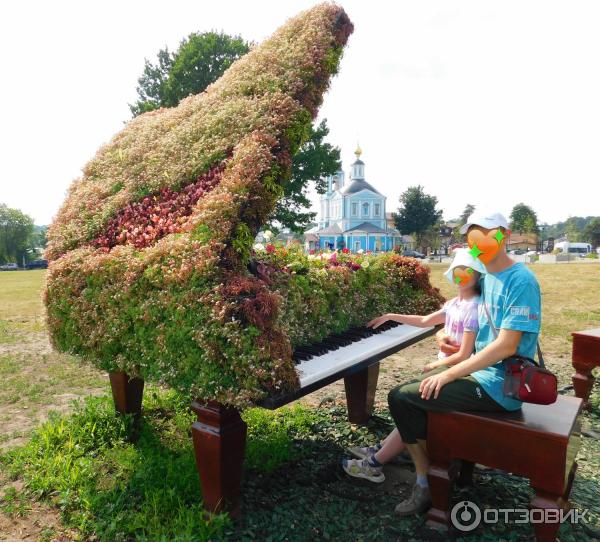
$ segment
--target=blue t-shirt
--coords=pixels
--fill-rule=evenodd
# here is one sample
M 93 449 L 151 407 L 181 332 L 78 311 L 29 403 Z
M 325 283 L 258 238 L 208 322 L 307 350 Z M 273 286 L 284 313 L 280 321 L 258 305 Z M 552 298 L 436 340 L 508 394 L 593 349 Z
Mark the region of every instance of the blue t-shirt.
M 475 348 L 478 353 L 496 338 L 495 337 L 484 308 L 486 304 L 497 330 L 504 329 L 514 330 L 523 332 L 517 351 L 519 355 L 534 358 L 541 322 L 541 297 L 539 285 L 534 274 L 523 263 L 516 263 L 506 269 L 497 273 L 485 273 L 483 281 L 483 290 L 478 314 L 479 322 L 479 330 L 476 337 Z M 505 396 L 503 392 L 504 368 L 502 360 L 494 365 L 471 374 L 492 398 L 507 410 L 518 410 L 523 402 Z

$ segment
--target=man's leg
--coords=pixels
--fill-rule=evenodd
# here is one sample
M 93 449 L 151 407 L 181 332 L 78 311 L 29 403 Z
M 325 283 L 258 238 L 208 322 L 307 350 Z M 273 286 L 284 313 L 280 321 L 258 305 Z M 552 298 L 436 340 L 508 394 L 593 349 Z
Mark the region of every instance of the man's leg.
M 442 388 L 437 399 L 422 399 L 419 390 L 420 382 L 432 373 L 427 373 L 419 378 L 391 390 L 388 396 L 388 400 L 390 411 L 403 440 L 407 446 L 415 465 L 417 477 L 417 482 L 410 497 L 397 506 L 396 512 L 402 515 L 417 513 L 426 510 L 430 503 L 430 496 L 428 488 L 427 475 L 429 467 L 429 461 L 426 450 L 427 424 L 427 411 L 436 411 L 440 412 L 473 410 L 478 411 L 503 411 L 502 407 L 489 397 L 477 382 L 470 376 L 453 381 Z

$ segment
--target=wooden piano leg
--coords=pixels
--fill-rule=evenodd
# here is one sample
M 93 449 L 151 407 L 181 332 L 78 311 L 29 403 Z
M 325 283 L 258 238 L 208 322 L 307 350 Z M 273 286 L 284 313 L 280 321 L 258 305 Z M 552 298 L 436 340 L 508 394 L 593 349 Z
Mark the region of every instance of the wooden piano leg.
M 141 410 L 144 384 L 144 380 L 140 378 L 130 378 L 128 374 L 121 371 L 109 373 L 109 377 L 112 391 L 113 398 L 116 410 L 123 414 L 130 414 L 141 415 Z
M 536 542 L 555 542 L 560 525 L 560 521 L 545 522 L 541 521 L 546 510 L 560 510 L 566 508 L 566 503 L 562 496 L 554 495 L 544 491 L 540 490 L 534 488 L 536 492 L 535 497 L 531 500 L 530 508 L 535 509 L 540 509 L 544 511 L 535 513 L 531 517 L 535 532 Z
M 348 418 L 350 422 L 359 424 L 367 422 L 371 415 L 373 407 L 379 372 L 379 362 L 362 370 L 344 378 L 345 389 L 347 402 Z
M 576 371 L 572 378 L 572 380 L 576 396 L 583 399 L 584 403 L 583 408 L 590 409 L 589 398 L 595 380 L 592 374 L 592 366 L 581 363 L 573 362 L 573 365 Z
M 238 410 L 213 402 L 205 404 L 194 400 L 191 407 L 199 419 L 192 426 L 192 434 L 197 468 L 200 477 L 204 507 L 209 512 L 216 513 L 227 510 L 233 518 L 239 516 L 241 487 L 247 428 L 246 424 L 241 418 Z
M 441 530 L 447 530 L 450 523 L 450 505 L 453 483 L 458 473 L 459 462 L 445 462 L 436 460 L 430 465 L 428 473 L 428 479 L 432 502 L 432 505 L 427 515 L 427 524 L 429 527 Z
M 109 376 L 115 409 L 122 414 L 134 414 L 133 424 L 130 428 L 128 439 L 131 442 L 137 442 L 140 435 L 142 402 L 144 385 L 144 380 L 140 378 L 130 378 L 128 374 L 121 371 L 109 373 Z

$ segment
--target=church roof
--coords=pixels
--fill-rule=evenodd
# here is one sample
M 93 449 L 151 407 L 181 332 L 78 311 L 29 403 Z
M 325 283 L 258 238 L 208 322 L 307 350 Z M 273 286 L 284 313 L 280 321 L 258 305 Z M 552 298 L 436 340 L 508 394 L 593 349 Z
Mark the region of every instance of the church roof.
M 345 233 L 357 231 L 368 233 L 388 233 L 390 230 L 383 229 L 371 223 L 367 222 L 363 222 L 357 226 L 346 230 L 343 232 Z
M 363 179 L 354 179 L 346 185 L 340 190 L 341 194 L 345 195 L 352 194 L 359 192 L 363 190 L 369 190 L 379 195 L 383 195 L 379 192 L 371 185 Z
M 337 234 L 341 234 L 342 232 L 341 228 L 336 224 L 333 224 L 333 225 L 317 231 L 318 234 L 323 235 Z

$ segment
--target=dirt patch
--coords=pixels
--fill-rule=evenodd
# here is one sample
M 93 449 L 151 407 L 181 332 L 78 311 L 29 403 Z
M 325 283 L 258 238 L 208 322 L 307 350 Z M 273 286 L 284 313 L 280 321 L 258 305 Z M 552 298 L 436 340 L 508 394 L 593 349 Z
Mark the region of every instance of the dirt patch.
M 83 365 L 72 357 L 53 351 L 45 332 L 29 332 L 18 336 L 18 342 L 0 343 L 0 377 L 5 385 L 0 390 L 0 452 L 26 442 L 31 430 L 46 420 L 51 411 L 66 412 L 70 410 L 74 400 L 87 396 L 105 393 L 107 388 L 107 376 L 93 368 Z

